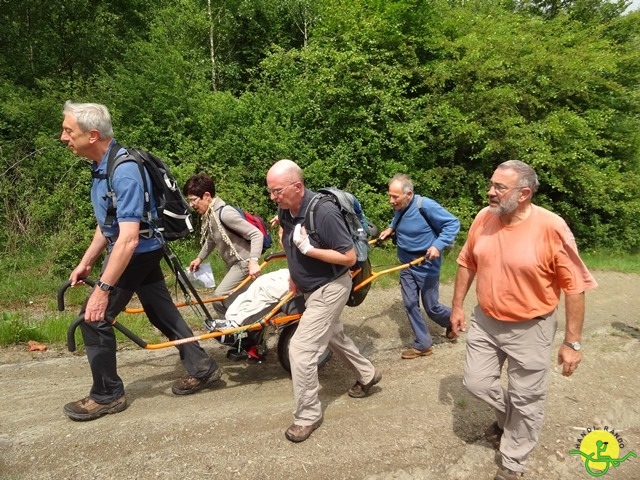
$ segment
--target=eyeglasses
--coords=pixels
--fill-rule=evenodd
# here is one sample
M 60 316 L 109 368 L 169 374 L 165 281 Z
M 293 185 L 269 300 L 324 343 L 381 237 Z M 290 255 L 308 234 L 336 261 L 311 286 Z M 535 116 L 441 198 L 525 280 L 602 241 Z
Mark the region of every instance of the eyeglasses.
M 275 197 L 282 195 L 285 190 L 298 182 L 293 182 L 284 187 L 273 189 L 267 188 L 267 192 L 271 195 Z
M 487 185 L 487 190 L 489 191 L 493 188 L 497 194 L 502 195 L 511 190 L 526 188 L 522 186 L 507 187 L 506 185 L 490 182 Z
M 193 204 L 195 204 L 199 199 L 200 201 L 201 197 L 193 196 L 187 196 L 186 200 L 187 200 L 190 205 Z

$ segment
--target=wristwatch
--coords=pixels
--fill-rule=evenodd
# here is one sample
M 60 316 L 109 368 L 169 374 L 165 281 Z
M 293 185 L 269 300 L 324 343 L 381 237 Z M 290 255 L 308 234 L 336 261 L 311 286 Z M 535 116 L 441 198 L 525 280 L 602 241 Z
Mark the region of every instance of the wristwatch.
M 103 291 L 113 291 L 114 289 L 114 287 L 107 283 L 100 280 L 96 282 L 96 286 Z
M 579 341 L 571 342 L 565 340 L 563 343 L 565 345 L 571 348 L 576 351 L 580 351 L 581 349 L 581 344 Z

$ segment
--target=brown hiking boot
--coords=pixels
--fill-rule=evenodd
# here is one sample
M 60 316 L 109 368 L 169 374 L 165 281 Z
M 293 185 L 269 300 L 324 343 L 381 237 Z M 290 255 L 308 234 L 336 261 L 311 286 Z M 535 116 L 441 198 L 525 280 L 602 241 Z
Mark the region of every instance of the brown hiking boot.
M 494 480 L 517 480 L 523 478 L 524 474 L 521 472 L 516 472 L 506 468 L 499 468 L 495 476 L 494 475 Z
M 382 374 L 376 368 L 373 379 L 367 384 L 363 384 L 358 381 L 348 390 L 348 395 L 354 398 L 362 398 L 368 396 L 371 388 L 375 385 L 379 383 L 382 377 Z
M 455 333 L 451 327 L 447 327 L 446 329 L 445 336 L 448 341 L 452 343 L 457 343 L 458 338 L 458 334 L 456 332 Z
M 499 450 L 500 446 L 501 438 L 503 434 L 504 430 L 499 427 L 497 421 L 492 424 L 485 430 L 484 435 L 485 439 L 492 445 L 494 449 Z
M 88 396 L 80 400 L 66 404 L 63 408 L 64 414 L 74 421 L 87 421 L 95 419 L 107 414 L 112 414 L 120 412 L 127 408 L 127 403 L 124 395 L 119 398 L 107 404 L 102 404 L 95 402 L 92 398 Z
M 213 383 L 221 378 L 222 372 L 220 368 L 218 368 L 208 376 L 199 378 L 188 375 L 175 381 L 172 387 L 172 392 L 176 395 L 184 395 L 193 394 L 209 386 Z
M 411 347 L 406 350 L 402 352 L 401 357 L 403 359 L 412 359 L 417 358 L 421 356 L 430 356 L 433 352 L 432 347 L 423 350 L 419 350 Z
M 297 443 L 305 441 L 316 429 L 320 427 L 323 421 L 323 416 L 320 419 L 311 425 L 307 426 L 302 426 L 293 424 L 286 430 L 285 435 L 287 439 L 293 442 Z

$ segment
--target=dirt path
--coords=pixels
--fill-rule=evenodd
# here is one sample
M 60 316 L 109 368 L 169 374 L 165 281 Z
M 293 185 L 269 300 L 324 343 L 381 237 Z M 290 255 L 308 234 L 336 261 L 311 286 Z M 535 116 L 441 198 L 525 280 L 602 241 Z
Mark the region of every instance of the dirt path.
M 475 479 L 492 479 L 496 469 L 493 449 L 480 437 L 483 430 L 493 419 L 490 410 L 463 390 L 461 376 L 464 357 L 464 338 L 456 345 L 439 342 L 432 357 L 401 361 L 399 352 L 410 340 L 410 329 L 402 310 L 398 289 L 373 289 L 360 307 L 346 309 L 344 316 L 347 332 L 383 373 L 383 380 L 368 399 L 352 399 L 345 394 L 353 379 L 342 365 L 333 359 L 321 371 L 321 397 L 325 413 L 325 424 L 303 444 L 292 444 L 284 438 L 284 429 L 292 422 L 292 396 L 290 380 L 272 351 L 264 364 L 233 363 L 225 358 L 225 348 L 213 341 L 202 344 L 218 359 L 225 372 L 218 387 L 193 396 L 177 397 L 170 393 L 171 382 L 184 372 L 173 349 L 150 351 L 128 348 L 119 353 L 119 371 L 127 386 L 128 410 L 87 423 L 70 422 L 62 413 L 63 404 L 86 395 L 90 379 L 85 357 L 62 351 L 31 353 L 15 349 L 0 351 L 0 479 L 96 479 L 119 478 L 154 479 L 192 478 L 249 479 Z M 625 446 L 620 456 L 631 450 L 638 454 L 602 477 L 618 480 L 640 480 L 640 293 L 638 276 L 596 271 L 599 288 L 588 295 L 584 362 L 573 377 L 564 379 L 556 366 L 552 370 L 543 436 L 530 460 L 529 478 L 544 480 L 591 478 L 578 456 L 568 454 L 585 428 L 608 426 L 621 433 Z M 442 299 L 451 299 L 451 285 L 442 286 Z M 563 334 L 563 317 L 555 342 L 560 345 Z M 440 335 L 442 329 L 432 324 L 432 333 Z M 467 313 L 474 304 L 470 298 Z

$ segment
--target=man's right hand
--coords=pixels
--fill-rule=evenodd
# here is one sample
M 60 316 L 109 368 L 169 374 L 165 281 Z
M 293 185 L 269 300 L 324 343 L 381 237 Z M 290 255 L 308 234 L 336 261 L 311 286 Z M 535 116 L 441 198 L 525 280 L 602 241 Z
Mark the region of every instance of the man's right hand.
M 461 332 L 465 332 L 467 327 L 463 308 L 457 307 L 452 307 L 450 318 L 451 325 L 452 331 L 458 334 Z
M 378 237 L 378 240 L 382 241 L 389 237 L 393 232 L 393 229 L 389 227 L 380 233 Z
M 90 322 L 98 322 L 104 320 L 105 318 L 108 302 L 109 291 L 108 293 L 96 287 L 89 298 L 85 310 L 85 321 Z
M 306 255 L 309 251 L 314 249 L 314 245 L 311 245 L 310 240 L 305 228 L 300 224 L 296 224 L 293 234 L 293 240 L 300 252 Z
M 91 265 L 84 265 L 80 264 L 74 269 L 70 275 L 69 279 L 71 282 L 71 287 L 75 286 L 81 282 L 89 276 L 91 269 Z

